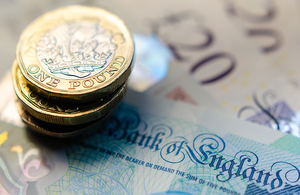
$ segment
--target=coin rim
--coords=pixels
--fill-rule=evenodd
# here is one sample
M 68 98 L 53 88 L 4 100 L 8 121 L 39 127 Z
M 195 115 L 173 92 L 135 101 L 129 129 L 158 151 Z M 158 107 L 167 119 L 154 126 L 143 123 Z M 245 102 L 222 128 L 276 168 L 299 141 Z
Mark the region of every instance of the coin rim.
M 16 95 L 20 101 L 27 112 L 33 116 L 38 119 L 46 122 L 64 125 L 75 125 L 89 122 L 100 118 L 105 115 L 110 111 L 122 100 L 126 93 L 127 89 L 127 82 L 125 83 L 110 96 L 112 96 L 109 100 L 107 99 L 103 102 L 107 102 L 104 105 L 101 100 L 89 103 L 83 104 L 83 106 L 89 107 L 92 109 L 87 109 L 84 111 L 76 111 L 76 113 L 60 113 L 37 106 L 22 93 L 20 87 L 20 82 L 18 79 L 17 72 L 19 68 L 16 61 L 13 63 L 12 74 L 13 84 Z M 24 76 L 20 73 L 22 77 Z
M 38 133 L 42 133 L 41 134 L 53 137 L 62 138 L 68 138 L 75 137 L 82 134 L 82 133 L 86 132 L 95 131 L 93 130 L 98 131 L 95 128 L 99 127 L 104 121 L 110 115 L 111 111 L 104 116 L 99 119 L 98 119 L 87 124 L 87 126 L 73 131 L 60 133 L 58 132 L 53 132 L 50 130 L 43 127 L 41 127 L 37 124 L 33 123 L 35 122 L 31 120 L 33 119 L 35 120 L 39 120 L 30 115 L 23 107 L 21 102 L 17 98 L 16 102 L 16 106 L 22 120 L 31 130 L 33 130 Z M 39 121 L 44 122 L 46 121 L 41 121 L 41 120 Z M 61 125 L 64 126 L 66 125 Z

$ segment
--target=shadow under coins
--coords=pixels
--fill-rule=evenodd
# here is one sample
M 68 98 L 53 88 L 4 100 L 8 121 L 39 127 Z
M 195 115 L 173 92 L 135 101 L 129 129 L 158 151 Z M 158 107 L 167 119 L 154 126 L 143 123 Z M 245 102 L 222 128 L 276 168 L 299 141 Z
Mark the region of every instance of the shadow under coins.
M 111 116 L 111 112 L 105 116 L 95 121 L 79 125 L 58 125 L 45 122 L 39 120 L 34 118 L 26 119 L 29 121 L 24 121 L 27 125 L 26 129 L 26 133 L 28 140 L 34 143 L 38 146 L 46 147 L 52 150 L 58 150 L 66 147 L 88 138 L 92 137 L 97 134 L 103 132 L 105 129 L 105 124 Z

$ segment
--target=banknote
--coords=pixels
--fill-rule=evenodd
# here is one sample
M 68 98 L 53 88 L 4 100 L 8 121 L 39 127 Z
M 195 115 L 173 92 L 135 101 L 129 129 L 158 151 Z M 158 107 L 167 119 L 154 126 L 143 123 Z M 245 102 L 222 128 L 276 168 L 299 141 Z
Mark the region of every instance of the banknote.
M 154 95 L 159 97 L 168 99 L 193 105 L 199 107 L 203 107 L 215 110 L 216 111 L 224 113 L 227 113 L 225 108 L 221 106 L 221 104 L 214 99 L 207 91 L 203 89 L 201 85 L 198 84 L 196 80 L 189 76 L 181 73 L 180 71 L 176 73 L 170 73 L 159 83 L 153 86 L 144 93 L 151 95 Z M 181 68 L 179 62 L 174 60 L 170 62 L 169 66 L 174 68 L 175 67 Z
M 252 192 L 281 192 L 285 190 L 293 192 L 299 188 L 299 157 L 287 149 L 286 151 L 278 149 L 280 140 L 291 141 L 293 137 L 265 127 L 232 118 L 206 110 L 202 110 L 190 105 L 173 102 L 139 94 L 129 91 L 125 99 L 103 125 L 77 139 L 68 140 L 54 139 L 36 134 L 25 128 L 20 128 L 1 122 L 0 139 L 0 193 L 5 194 L 158 194 L 170 193 L 180 194 L 222 194 L 226 193 L 245 194 L 255 194 Z M 268 145 L 277 145 L 277 149 Z
M 158 1 L 129 1 L 128 6 L 135 7 L 138 18 L 148 31 L 148 33 L 155 33 L 170 49 L 176 59 L 180 62 L 185 71 L 180 71 L 192 77 L 220 103 L 233 116 L 261 124 L 284 132 L 288 132 L 299 137 L 299 117 L 297 114 L 300 108 L 299 101 L 295 98 L 299 96 L 299 92 L 290 86 L 280 72 L 273 68 L 269 61 L 257 50 L 257 46 L 248 40 L 245 36 L 229 19 L 226 15 L 223 4 L 217 3 L 220 1 L 179 1 L 175 2 L 167 1 L 162 2 Z
M 298 62 L 300 58 L 297 52 L 299 39 L 300 25 L 298 21 L 300 14 L 300 6 L 299 1 L 290 0 L 284 2 L 279 0 L 271 1 L 267 0 L 261 1 L 245 1 L 225 0 L 218 3 L 222 3 L 227 16 L 245 35 L 249 40 L 255 42 L 258 46 L 257 48 L 265 57 L 272 64 L 272 68 L 278 70 L 292 86 L 299 90 L 299 73 Z

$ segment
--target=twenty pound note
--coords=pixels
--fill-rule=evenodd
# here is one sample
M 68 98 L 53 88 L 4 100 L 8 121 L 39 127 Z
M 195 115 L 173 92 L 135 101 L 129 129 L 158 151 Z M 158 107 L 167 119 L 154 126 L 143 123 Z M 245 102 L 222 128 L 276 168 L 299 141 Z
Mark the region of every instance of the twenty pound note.
M 124 100 L 107 119 L 103 125 L 89 134 L 73 140 L 66 140 L 52 139 L 34 134 L 28 130 L 1 123 L 0 140 L 0 194 L 131 194 L 236 194 L 289 193 L 298 192 L 300 174 L 299 170 L 300 158 L 291 147 L 282 148 L 282 140 L 297 148 L 298 138 L 254 124 L 224 116 L 220 114 L 171 101 L 162 100 L 139 94 L 130 91 Z

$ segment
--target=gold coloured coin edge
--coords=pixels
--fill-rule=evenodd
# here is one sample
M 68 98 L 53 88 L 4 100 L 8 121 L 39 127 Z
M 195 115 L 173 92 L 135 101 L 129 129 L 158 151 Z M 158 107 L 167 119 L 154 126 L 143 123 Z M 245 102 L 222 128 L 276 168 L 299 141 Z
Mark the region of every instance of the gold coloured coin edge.
M 98 126 L 107 118 L 110 113 L 110 111 L 108 114 L 97 120 L 95 120 L 95 122 L 91 124 L 87 127 L 81 128 L 83 129 L 78 129 L 74 131 L 70 132 L 65 132 L 61 133 L 57 132 L 51 132 L 51 130 L 49 130 L 43 127 L 39 127 L 38 124 L 33 123 L 36 121 L 31 121 L 32 119 L 35 120 L 35 118 L 33 117 L 24 109 L 20 100 L 17 100 L 16 102 L 16 106 L 19 113 L 23 122 L 31 129 L 36 132 L 42 134 L 53 137 L 60 138 L 66 138 L 75 137 L 87 131 L 91 132 L 90 131 L 95 127 Z
M 17 76 L 18 66 L 16 62 L 13 65 L 12 76 L 13 80 L 13 84 L 16 95 L 22 104 L 25 110 L 35 117 L 41 120 L 52 123 L 50 122 L 54 120 L 45 120 L 45 117 L 51 118 L 53 119 L 58 118 L 61 122 L 55 124 L 70 125 L 74 125 L 92 121 L 103 116 L 107 113 L 119 103 L 123 98 L 126 92 L 127 83 L 125 83 L 119 88 L 117 92 L 115 92 L 111 99 L 104 104 L 98 107 L 94 108 L 95 106 L 89 106 L 94 109 L 87 109 L 84 111 L 77 111 L 74 113 L 59 113 L 55 111 L 40 107 L 26 96 L 21 89 L 21 84 Z M 93 103 L 88 103 L 89 105 L 95 105 L 93 101 Z M 44 117 L 39 117 L 39 115 L 44 115 Z M 105 108 L 107 109 L 107 112 L 104 112 Z M 101 111 L 101 116 L 98 116 Z M 92 120 L 85 120 L 86 118 Z M 91 116 L 97 116 L 96 118 Z M 79 122 L 83 120 L 85 122 Z M 22 75 L 20 71 L 21 77 Z M 98 102 L 100 101 L 96 101 L 96 103 Z

